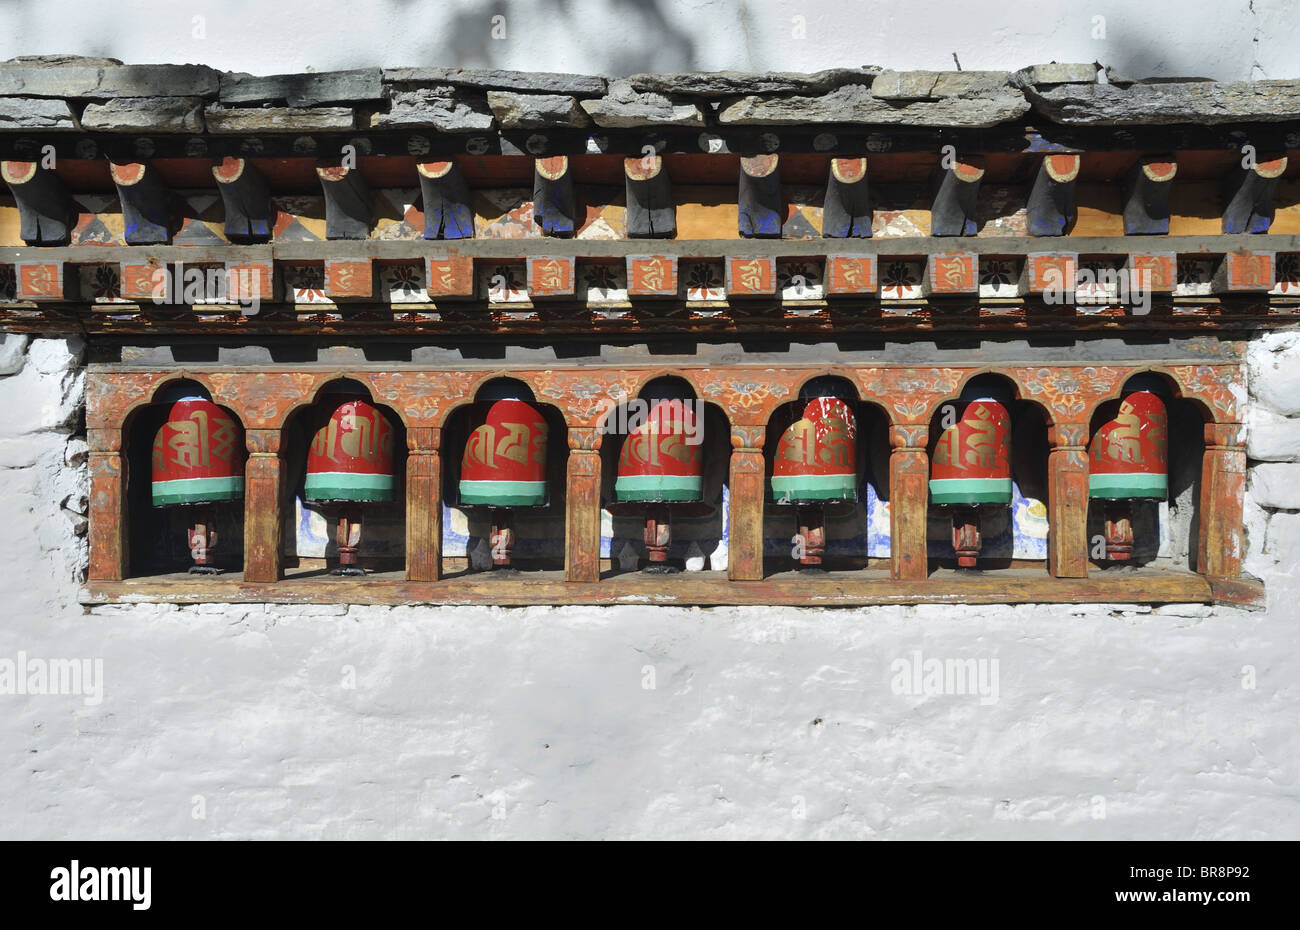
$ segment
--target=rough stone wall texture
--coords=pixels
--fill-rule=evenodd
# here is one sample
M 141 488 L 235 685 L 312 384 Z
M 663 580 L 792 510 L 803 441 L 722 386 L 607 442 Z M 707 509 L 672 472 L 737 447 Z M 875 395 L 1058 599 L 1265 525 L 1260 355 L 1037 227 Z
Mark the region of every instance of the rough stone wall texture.
M 850 610 L 607 608 L 423 608 L 116 605 L 85 611 L 74 601 L 84 553 L 85 444 L 77 434 L 82 393 L 81 346 L 66 340 L 7 338 L 0 348 L 0 501 L 6 545 L 0 657 L 102 658 L 104 697 L 0 695 L 0 838 L 222 837 L 876 837 L 1283 838 L 1297 834 L 1297 713 L 1300 522 L 1300 444 L 1287 439 L 1300 423 L 1300 334 L 1258 338 L 1252 345 L 1248 570 L 1267 580 L 1270 608 L 1258 613 L 1211 607 L 931 606 Z M 998 696 L 896 694 L 892 662 L 922 659 L 998 659 Z

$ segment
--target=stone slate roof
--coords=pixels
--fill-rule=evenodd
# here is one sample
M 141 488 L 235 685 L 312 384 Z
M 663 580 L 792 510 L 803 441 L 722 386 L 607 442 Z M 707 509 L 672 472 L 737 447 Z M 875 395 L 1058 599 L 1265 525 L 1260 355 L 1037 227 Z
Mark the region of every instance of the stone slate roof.
M 812 74 L 722 72 L 636 75 L 611 79 L 586 75 L 436 67 L 360 70 L 263 76 L 218 71 L 202 65 L 126 65 L 114 59 L 67 56 L 25 56 L 0 63 L 0 131 L 78 131 L 135 133 L 242 134 L 423 128 L 447 133 L 550 128 L 647 128 L 729 126 L 836 125 L 986 128 L 1008 123 L 1108 126 L 1241 123 L 1300 119 L 1300 81 L 1217 82 L 1200 79 L 1133 80 L 1097 64 L 1040 64 L 1013 71 L 891 71 L 871 66 L 830 69 Z

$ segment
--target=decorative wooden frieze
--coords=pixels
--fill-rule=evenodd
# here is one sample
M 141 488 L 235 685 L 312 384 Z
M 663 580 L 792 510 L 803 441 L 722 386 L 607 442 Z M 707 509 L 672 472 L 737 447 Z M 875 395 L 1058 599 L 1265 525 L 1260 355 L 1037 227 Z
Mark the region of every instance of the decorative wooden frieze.
M 1026 293 L 1040 295 L 1047 291 L 1073 291 L 1078 272 L 1079 262 L 1078 254 L 1071 252 L 1050 252 L 1048 253 L 1029 253 L 1026 257 L 1021 276 L 1021 288 Z
M 71 199 L 55 173 L 34 161 L 3 161 L 0 165 L 0 173 L 18 205 L 20 217 L 20 236 L 30 246 L 65 245 L 69 241 L 71 228 L 75 222 L 74 210 Z
M 739 297 L 754 296 L 768 296 L 774 294 L 776 287 L 776 276 L 775 259 L 768 257 L 732 257 L 726 261 L 726 295 Z
M 1063 236 L 1075 220 L 1075 185 L 1080 171 L 1081 157 L 1075 154 L 1055 154 L 1045 156 L 1040 163 L 1027 200 L 1027 230 L 1031 236 Z
M 458 239 L 473 238 L 475 234 L 474 212 L 469 188 L 457 164 L 451 160 L 417 163 L 417 170 L 421 191 L 425 222 L 424 239 Z
M 432 298 L 453 297 L 473 297 L 475 292 L 474 260 L 465 256 L 430 256 L 425 261 L 427 294 Z
M 1155 252 L 1153 253 L 1130 253 L 1127 257 L 1125 268 L 1129 276 L 1130 288 L 1165 294 L 1172 293 L 1177 283 L 1177 255 L 1172 252 Z
M 527 259 L 527 284 L 528 294 L 533 297 L 572 296 L 575 292 L 574 260 L 568 257 L 536 256 Z
M 575 198 L 568 157 L 563 155 L 536 159 L 534 165 L 533 203 L 534 221 L 544 236 L 571 237 L 575 234 Z
M 1129 172 L 1126 180 L 1123 216 L 1125 235 L 1152 235 L 1168 233 L 1170 220 L 1169 200 L 1174 179 L 1177 173 L 1177 163 L 1171 155 L 1147 155 L 1138 159 Z
M 327 259 L 324 264 L 325 295 L 332 300 L 343 299 L 368 299 L 374 297 L 374 275 L 371 261 L 367 259 L 356 260 L 344 259 Z
M 15 297 L 19 300 L 44 301 L 56 301 L 70 299 L 76 295 L 65 295 L 65 272 L 64 263 L 57 261 L 21 261 L 15 263 Z
M 784 218 L 783 200 L 780 181 L 779 156 L 774 153 L 740 158 L 740 167 L 738 203 L 738 227 L 740 236 L 750 238 L 777 238 L 781 236 Z
M 121 204 L 125 241 L 131 245 L 168 243 L 177 224 L 173 195 L 154 168 L 144 162 L 110 163 L 110 173 Z
M 877 260 L 875 256 L 828 256 L 826 266 L 826 289 L 828 296 L 873 295 L 877 294 Z
M 978 156 L 968 156 L 964 159 L 955 161 L 950 168 L 943 170 L 940 176 L 931 210 L 931 235 L 940 237 L 955 236 L 974 236 L 977 231 L 977 203 L 980 184 L 985 170 L 983 157 Z
M 1223 234 L 1268 233 L 1273 219 L 1273 197 L 1279 181 L 1287 166 L 1287 156 L 1280 155 L 1252 162 L 1250 167 L 1239 166 L 1225 177 L 1224 199 L 1226 204 L 1222 220 L 1222 230 Z
M 647 155 L 640 158 L 625 158 L 624 164 L 627 218 L 627 237 L 632 238 L 673 238 L 676 234 L 676 210 L 672 196 L 671 183 L 661 155 Z
M 630 297 L 676 296 L 678 292 L 678 275 L 677 258 L 673 256 L 630 255 L 626 257 L 627 277 L 627 292 Z
M 227 157 L 214 163 L 211 170 L 222 198 L 225 214 L 225 234 L 233 241 L 258 241 L 270 238 L 274 228 L 275 212 L 271 205 L 269 188 L 261 173 L 245 158 Z
M 249 261 L 227 262 L 225 266 L 227 278 L 227 295 L 229 299 L 240 302 L 261 301 L 271 301 L 275 299 L 274 286 L 275 277 L 273 262 L 268 261 Z
M 868 192 L 867 161 L 865 157 L 852 158 L 832 158 L 824 201 L 822 234 L 824 238 L 869 238 L 872 234 L 872 211 Z
M 358 169 L 335 164 L 318 164 L 316 170 L 325 200 L 326 216 L 326 238 L 331 240 L 364 239 L 368 237 L 374 214 L 374 195 Z
M 1228 253 L 1224 255 L 1214 276 L 1212 286 L 1214 293 L 1243 293 L 1267 291 L 1274 286 L 1274 265 L 1275 253 L 1267 251 L 1251 251 L 1241 250 Z
M 929 255 L 925 277 L 922 287 L 922 296 L 960 296 L 973 295 L 978 292 L 978 255 L 970 252 L 950 252 Z

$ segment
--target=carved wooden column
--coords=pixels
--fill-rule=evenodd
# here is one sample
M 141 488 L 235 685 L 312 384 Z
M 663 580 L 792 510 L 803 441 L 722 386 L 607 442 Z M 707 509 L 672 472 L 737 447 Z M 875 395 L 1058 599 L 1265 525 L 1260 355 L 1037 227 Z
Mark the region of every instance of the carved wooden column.
M 1208 577 L 1235 578 L 1240 576 L 1242 559 L 1242 531 L 1246 469 L 1246 453 L 1242 443 L 1242 425 L 1235 423 L 1207 423 L 1204 432 L 1206 446 L 1202 463 L 1197 570 Z
M 1089 465 L 1087 455 L 1088 427 L 1087 423 L 1061 423 L 1051 428 L 1049 437 L 1052 445 L 1049 455 L 1049 539 L 1048 566 L 1051 576 L 1059 578 L 1087 578 L 1089 569 L 1087 526 L 1089 500 Z
M 926 448 L 929 427 L 923 423 L 891 426 L 890 487 L 891 562 L 891 578 L 898 580 L 924 580 L 928 575 L 927 537 L 929 458 Z
M 126 504 L 127 475 L 121 452 L 121 430 L 90 428 L 88 432 L 90 483 L 88 581 L 120 581 L 126 576 L 128 569 L 128 510 Z
M 763 576 L 763 522 L 765 491 L 765 466 L 762 448 L 765 436 L 765 425 L 733 425 L 731 429 L 732 452 L 730 461 L 729 494 L 728 576 L 731 581 L 761 580 Z
M 248 429 L 246 433 L 246 443 L 249 454 L 246 465 L 245 496 L 244 581 L 264 583 L 277 581 L 281 578 L 282 558 L 281 540 L 283 517 L 281 512 L 282 494 L 282 462 L 280 456 L 281 431 L 277 429 Z
M 565 579 L 571 582 L 595 582 L 599 580 L 600 568 L 600 531 L 601 515 L 600 496 L 601 484 L 600 429 L 588 427 L 575 428 L 571 427 L 567 430 L 569 450 L 566 481 Z
M 442 530 L 442 496 L 441 429 L 436 427 L 412 427 L 407 430 L 408 457 L 406 467 L 406 576 L 408 581 L 436 581 L 440 578 Z

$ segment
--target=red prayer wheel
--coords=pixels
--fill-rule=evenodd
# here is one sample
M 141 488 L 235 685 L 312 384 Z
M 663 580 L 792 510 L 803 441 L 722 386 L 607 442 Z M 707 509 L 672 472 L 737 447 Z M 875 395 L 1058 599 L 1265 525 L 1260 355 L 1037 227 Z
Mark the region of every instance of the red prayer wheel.
M 797 505 L 798 543 L 794 553 L 801 569 L 817 569 L 822 563 L 826 542 L 824 505 L 829 502 L 857 500 L 856 419 L 849 404 L 836 396 L 813 396 L 803 409 L 802 416 L 787 428 L 780 438 L 773 462 L 769 490 L 775 503 Z
M 343 504 L 336 535 L 340 562 L 335 574 L 357 575 L 365 573 L 355 564 L 361 536 L 361 503 L 393 501 L 396 491 L 394 460 L 394 430 L 387 417 L 366 400 L 352 398 L 339 403 L 335 395 L 336 404 L 315 434 L 308 453 L 304 498 L 309 501 Z
M 471 433 L 463 455 L 459 485 L 460 504 L 490 506 L 492 517 L 490 541 L 494 568 L 505 569 L 511 566 L 513 545 L 515 541 L 511 508 L 545 506 L 547 499 L 547 475 L 548 426 L 544 417 L 529 402 L 513 397 L 498 399 L 491 404 L 482 423 Z
M 187 530 L 187 545 L 194 560 L 190 572 L 216 573 L 212 555 L 219 541 L 215 527 L 216 503 L 243 498 L 245 447 L 242 427 L 211 400 L 195 394 L 184 396 L 171 405 L 167 419 L 155 435 L 152 447 L 151 490 L 154 507 L 188 506 L 195 508 L 195 520 Z
M 1011 445 L 1011 420 L 1004 405 L 989 395 L 979 395 L 967 402 L 959 418 L 941 434 L 933 452 L 929 485 L 932 504 L 952 509 L 953 543 L 959 568 L 975 568 L 982 543 L 979 526 L 980 509 L 1009 506 L 1012 498 Z
M 1136 500 L 1166 500 L 1168 493 L 1168 422 L 1164 402 L 1151 390 L 1139 389 L 1125 394 L 1115 417 L 1101 426 L 1093 436 L 1089 449 L 1089 498 L 1103 502 L 1105 518 L 1106 555 L 1109 560 L 1121 562 L 1131 560 L 1133 548 L 1132 502 Z
M 645 422 L 630 431 L 621 448 L 615 484 L 615 497 L 618 502 L 645 502 L 645 540 L 651 573 L 676 571 L 666 563 L 671 540 L 671 504 L 675 502 L 701 502 L 703 494 L 703 460 L 700 425 L 695 416 L 692 399 L 668 398 L 652 400 Z

